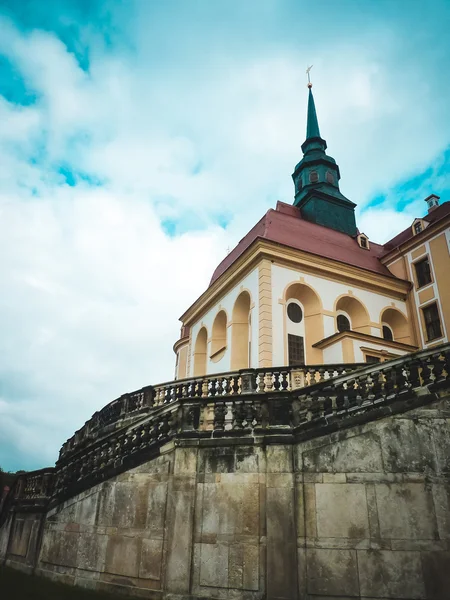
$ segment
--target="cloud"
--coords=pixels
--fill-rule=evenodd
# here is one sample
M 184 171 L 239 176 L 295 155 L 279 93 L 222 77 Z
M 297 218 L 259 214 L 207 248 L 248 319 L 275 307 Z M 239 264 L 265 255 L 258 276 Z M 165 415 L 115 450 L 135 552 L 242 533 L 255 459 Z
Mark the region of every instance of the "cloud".
M 446 38 L 422 35 L 421 57 L 405 58 L 405 47 L 416 41 L 417 12 L 413 6 L 406 20 L 388 9 L 384 20 L 359 14 L 348 20 L 348 4 L 328 4 L 328 13 L 312 7 L 306 19 L 296 2 L 261 2 L 256 12 L 245 3 L 162 3 L 132 2 L 126 12 L 120 2 L 91 3 L 85 12 L 75 0 L 61 4 L 57 15 L 43 2 L 28 2 L 29 10 L 18 13 L 12 3 L 1 19 L 0 54 L 4 67 L 0 81 L 0 330 L 0 466 L 34 468 L 53 463 L 60 445 L 97 409 L 124 392 L 172 378 L 174 363 L 172 347 L 179 333 L 178 317 L 205 288 L 217 263 L 277 199 L 289 202 L 293 199 L 292 171 L 301 156 L 306 110 L 303 65 L 314 62 L 314 88 L 321 130 L 342 171 L 341 191 L 359 204 L 361 229 L 378 242 L 408 225 L 429 187 L 450 188 L 445 168 L 450 131 L 446 102 L 449 83 L 440 80 L 441 94 L 435 94 Z M 308 23 L 319 23 L 323 29 L 320 36 Z M 411 189 L 406 182 L 421 174 Z

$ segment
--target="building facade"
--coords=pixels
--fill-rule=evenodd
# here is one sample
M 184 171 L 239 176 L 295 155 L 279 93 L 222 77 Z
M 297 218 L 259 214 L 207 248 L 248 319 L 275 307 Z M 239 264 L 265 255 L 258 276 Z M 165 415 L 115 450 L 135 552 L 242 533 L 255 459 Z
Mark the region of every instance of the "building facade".
M 296 166 L 292 176 L 295 188 L 294 205 L 278 202 L 275 209 L 270 209 L 217 267 L 208 288 L 181 317 L 182 326 L 180 339 L 175 344 L 177 379 L 249 368 L 365 362 L 378 362 L 447 342 L 450 328 L 450 202 L 439 205 L 439 198 L 433 194 L 426 199 L 428 212 L 384 245 L 376 244 L 357 229 L 354 210 L 356 205 L 344 196 L 339 190 L 340 170 L 334 159 L 326 154 L 327 144 L 321 137 L 311 87 L 309 88 L 306 140 L 302 146 L 303 158 Z

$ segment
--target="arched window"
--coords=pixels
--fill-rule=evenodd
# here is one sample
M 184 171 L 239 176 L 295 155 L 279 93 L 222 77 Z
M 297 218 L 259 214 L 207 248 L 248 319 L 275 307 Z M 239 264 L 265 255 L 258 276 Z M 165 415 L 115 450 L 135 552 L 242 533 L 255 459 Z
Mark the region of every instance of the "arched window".
M 322 363 L 323 358 L 322 350 L 313 346 L 324 337 L 324 328 L 321 303 L 318 295 L 308 284 L 296 282 L 290 285 L 285 292 L 286 309 L 285 328 L 285 350 L 286 364 L 291 365 L 316 364 Z
M 391 330 L 392 338 L 395 341 L 407 344 L 411 344 L 411 336 L 410 327 L 407 319 L 401 311 L 393 307 L 389 307 L 382 312 L 381 321 L 383 336 L 386 339 L 384 330 L 386 325 Z
M 249 360 L 250 348 L 250 296 L 248 292 L 244 291 L 238 297 L 233 308 L 231 332 L 231 361 L 230 365 L 232 370 L 248 368 L 250 364 Z
M 327 171 L 326 174 L 326 181 L 331 184 L 334 184 L 335 182 L 333 173 L 331 171 Z
M 194 376 L 202 376 L 206 374 L 207 348 L 207 331 L 205 327 L 202 327 L 198 333 L 195 345 L 194 352 Z
M 383 338 L 386 340 L 393 341 L 394 339 L 393 333 L 392 329 L 388 326 L 384 324 L 383 323 L 382 328 Z
M 218 362 L 222 357 L 225 352 L 226 347 L 227 327 L 227 319 L 225 311 L 221 310 L 216 316 L 213 324 L 212 331 L 211 348 L 210 350 L 211 354 L 211 358 L 214 362 Z
M 337 317 L 337 327 L 339 332 L 347 331 L 351 331 L 351 326 L 350 321 L 348 317 L 340 313 Z
M 370 334 L 371 333 L 370 320 L 368 312 L 362 303 L 355 297 L 351 295 L 345 295 L 347 296 L 342 296 L 336 301 L 335 310 L 337 311 L 338 315 L 344 313 L 348 320 L 352 331 Z M 337 321 L 338 330 L 341 331 L 339 328 L 339 324 Z

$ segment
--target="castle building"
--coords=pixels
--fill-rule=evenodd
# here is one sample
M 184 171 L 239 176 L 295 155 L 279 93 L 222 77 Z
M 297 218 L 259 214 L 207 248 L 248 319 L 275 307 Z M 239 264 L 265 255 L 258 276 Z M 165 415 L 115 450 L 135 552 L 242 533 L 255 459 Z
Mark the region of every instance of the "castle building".
M 342 194 L 339 187 L 340 173 L 337 163 L 326 153 L 327 145 L 320 133 L 312 90 L 309 83 L 306 139 L 302 146 L 303 157 L 292 174 L 295 192 L 293 206 L 279 201 L 274 209 L 270 209 L 215 269 L 208 289 L 181 315 L 182 326 L 180 339 L 173 345 L 176 356 L 176 379 L 250 368 L 370 362 L 379 362 L 447 342 L 450 326 L 450 201 L 439 205 L 439 197 L 433 194 L 426 198 L 427 214 L 414 220 L 410 226 L 383 245 L 375 243 L 357 228 L 354 209 L 356 205 Z

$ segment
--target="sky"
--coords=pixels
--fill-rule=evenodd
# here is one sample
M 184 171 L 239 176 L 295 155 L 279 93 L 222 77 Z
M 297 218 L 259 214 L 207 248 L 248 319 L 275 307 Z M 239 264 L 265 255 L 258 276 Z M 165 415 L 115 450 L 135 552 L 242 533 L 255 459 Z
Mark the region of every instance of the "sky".
M 292 171 L 299 159 L 306 126 L 306 67 L 314 64 L 311 74 L 321 133 L 341 169 L 340 191 L 357 204 L 358 227 L 374 241 L 384 242 L 427 211 L 423 199 L 432 192 L 450 200 L 450 77 L 449 1 L 416 2 L 373 0 L 214 0 L 0 0 L 0 466 L 6 469 L 35 469 L 54 464 L 61 444 L 98 409 L 126 392 L 174 378 L 173 344 L 179 336 L 179 316 L 206 288 L 215 267 L 262 215 L 278 201 L 293 202 Z

